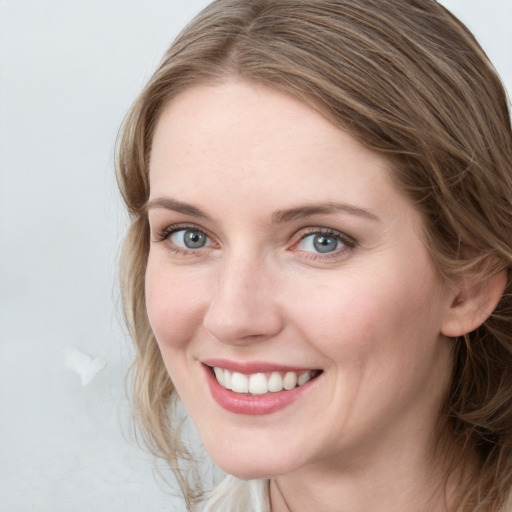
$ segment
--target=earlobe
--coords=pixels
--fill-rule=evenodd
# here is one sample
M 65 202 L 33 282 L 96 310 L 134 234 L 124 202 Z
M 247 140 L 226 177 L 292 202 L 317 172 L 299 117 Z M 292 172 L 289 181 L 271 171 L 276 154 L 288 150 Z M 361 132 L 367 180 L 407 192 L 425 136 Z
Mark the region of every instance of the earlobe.
M 456 337 L 464 335 L 476 329 L 485 322 L 495 309 L 503 294 L 507 283 L 507 272 L 504 270 L 480 282 L 459 288 L 445 319 L 441 331 L 444 336 L 451 337 Z

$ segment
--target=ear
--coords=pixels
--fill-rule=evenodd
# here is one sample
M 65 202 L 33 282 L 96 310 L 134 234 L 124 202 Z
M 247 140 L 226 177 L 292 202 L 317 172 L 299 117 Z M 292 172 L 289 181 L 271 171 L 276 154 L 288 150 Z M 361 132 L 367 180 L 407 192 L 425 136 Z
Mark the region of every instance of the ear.
M 444 320 L 441 331 L 444 336 L 451 337 L 457 337 L 468 333 L 476 329 L 485 322 L 495 309 L 503 294 L 507 283 L 507 272 L 504 270 L 485 279 L 485 280 L 470 284 L 466 283 L 462 286 L 457 288 L 456 292 L 456 296 L 451 305 L 448 313 Z

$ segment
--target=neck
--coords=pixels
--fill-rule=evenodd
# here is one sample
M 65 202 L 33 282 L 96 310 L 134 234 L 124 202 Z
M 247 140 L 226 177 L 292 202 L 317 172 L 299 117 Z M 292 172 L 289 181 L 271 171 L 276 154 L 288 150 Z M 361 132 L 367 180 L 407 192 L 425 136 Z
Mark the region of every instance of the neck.
M 379 510 L 379 512 L 446 512 L 450 510 L 445 500 L 442 486 L 437 487 L 430 482 L 416 482 L 406 488 L 398 482 L 394 481 L 387 485 L 381 481 L 368 481 L 362 482 L 358 479 L 350 478 L 341 479 L 323 478 L 321 482 L 309 478 L 305 481 L 286 478 L 277 478 L 272 480 L 270 485 L 271 497 L 271 512 L 315 512 L 319 510 L 326 512 L 366 512 L 370 510 Z
M 349 465 L 322 467 L 309 466 L 292 473 L 277 477 L 271 480 L 270 488 L 271 508 L 272 512 L 315 512 L 319 510 L 326 512 L 367 512 L 372 509 L 381 512 L 448 512 L 454 510 L 453 503 L 456 489 L 446 482 L 446 474 L 442 467 L 442 463 L 425 454 L 432 453 L 432 449 L 424 453 L 414 452 L 403 446 L 390 451 L 382 460 L 367 461 Z

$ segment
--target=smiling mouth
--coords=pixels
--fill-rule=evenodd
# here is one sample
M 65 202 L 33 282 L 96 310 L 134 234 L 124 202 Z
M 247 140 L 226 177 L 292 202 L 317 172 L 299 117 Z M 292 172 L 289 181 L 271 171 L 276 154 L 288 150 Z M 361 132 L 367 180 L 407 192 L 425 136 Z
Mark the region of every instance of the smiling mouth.
M 248 374 L 232 371 L 216 366 L 211 368 L 217 381 L 222 387 L 235 393 L 247 395 L 265 395 L 284 391 L 288 391 L 302 386 L 320 375 L 323 370 L 282 371 L 263 372 Z

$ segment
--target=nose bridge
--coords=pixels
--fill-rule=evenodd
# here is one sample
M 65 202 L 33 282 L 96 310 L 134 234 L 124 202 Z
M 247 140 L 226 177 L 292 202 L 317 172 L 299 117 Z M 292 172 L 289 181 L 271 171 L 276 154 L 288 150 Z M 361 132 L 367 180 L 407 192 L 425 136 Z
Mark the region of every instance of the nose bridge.
M 220 266 L 211 301 L 204 318 L 204 327 L 215 337 L 221 341 L 228 343 L 242 343 L 250 340 L 264 338 L 277 334 L 281 328 L 281 322 L 278 308 L 273 296 L 272 289 L 271 269 L 265 259 L 252 256 L 245 253 L 241 254 L 234 253 L 224 259 Z

